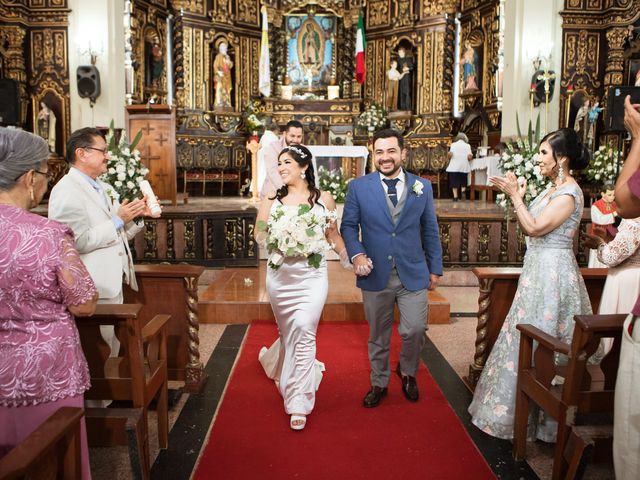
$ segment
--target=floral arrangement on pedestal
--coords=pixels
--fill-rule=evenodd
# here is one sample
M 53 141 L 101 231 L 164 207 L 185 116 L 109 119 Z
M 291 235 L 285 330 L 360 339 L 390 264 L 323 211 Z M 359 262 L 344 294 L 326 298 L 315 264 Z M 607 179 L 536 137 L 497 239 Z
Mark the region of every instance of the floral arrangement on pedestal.
M 345 201 L 348 185 L 351 179 L 345 179 L 341 168 L 332 171 L 322 166 L 318 166 L 318 181 L 319 189 L 325 191 L 329 192 L 337 203 L 344 203 Z
M 100 178 L 114 189 L 106 193 L 121 202 L 126 199 L 131 201 L 142 196 L 139 185 L 149 172 L 149 170 L 140 160 L 140 152 L 135 148 L 139 142 L 142 136 L 142 131 L 138 132 L 133 141 L 129 144 L 125 135 L 121 135 L 119 141 L 116 141 L 114 123 L 112 119 L 106 138 L 107 147 L 109 154 L 109 159 L 107 165 L 107 172 Z
M 540 168 L 538 164 L 538 152 L 540 140 L 540 117 L 537 121 L 535 131 L 532 128 L 531 122 L 529 122 L 528 131 L 526 137 L 521 134 L 519 122 L 516 114 L 516 119 L 518 136 L 514 143 L 509 143 L 501 157 L 501 166 L 505 174 L 510 171 L 515 174 L 519 182 L 527 181 L 527 189 L 523 200 L 527 205 L 542 191 L 548 186 L 549 181 L 546 177 L 542 176 Z M 496 196 L 496 203 L 504 209 L 508 209 L 511 200 L 505 194 L 501 193 Z
M 265 107 L 261 100 L 257 99 L 250 99 L 245 106 L 243 113 L 244 124 L 248 133 L 257 136 L 260 131 L 265 125 Z
M 357 122 L 357 126 L 363 130 L 372 133 L 386 127 L 388 122 L 386 112 L 383 107 L 376 103 L 370 103 L 359 116 Z
M 269 216 L 268 222 L 258 221 L 256 226 L 259 231 L 267 231 L 266 248 L 269 255 L 268 266 L 276 271 L 287 257 L 307 257 L 309 265 L 315 268 L 319 268 L 324 252 L 329 250 L 333 247 L 326 240 L 325 231 L 329 224 L 337 219 L 336 211 L 327 211 L 321 214 L 313 213 L 309 204 L 302 204 L 295 208 L 278 205 Z
M 602 145 L 594 154 L 588 167 L 584 172 L 585 176 L 589 179 L 600 185 L 607 183 L 615 183 L 618 174 L 623 167 L 622 153 L 612 147 Z

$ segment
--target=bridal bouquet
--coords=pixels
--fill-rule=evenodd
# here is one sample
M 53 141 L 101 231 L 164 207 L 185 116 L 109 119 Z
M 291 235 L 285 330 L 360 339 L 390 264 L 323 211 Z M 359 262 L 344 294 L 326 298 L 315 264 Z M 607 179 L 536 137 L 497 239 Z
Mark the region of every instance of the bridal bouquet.
M 332 248 L 325 238 L 325 231 L 330 222 L 335 221 L 337 216 L 335 211 L 318 214 L 311 211 L 311 207 L 307 204 L 302 204 L 297 208 L 285 208 L 279 204 L 270 215 L 267 226 L 264 221 L 260 221 L 257 226 L 258 230 L 267 231 L 266 248 L 270 256 L 268 266 L 276 271 L 283 262 L 285 257 L 307 257 L 309 265 L 315 268 L 319 268 L 322 257 L 322 253 Z
M 109 158 L 107 166 L 107 171 L 100 179 L 112 186 L 120 201 L 125 199 L 132 200 L 141 197 L 141 192 L 139 184 L 149 172 L 148 168 L 140 161 L 140 152 L 135 149 L 142 136 L 142 130 L 138 133 L 131 144 L 128 143 L 126 136 L 122 134 L 118 142 L 116 142 L 114 130 L 114 123 L 112 120 L 106 137 L 106 141 L 109 154 Z

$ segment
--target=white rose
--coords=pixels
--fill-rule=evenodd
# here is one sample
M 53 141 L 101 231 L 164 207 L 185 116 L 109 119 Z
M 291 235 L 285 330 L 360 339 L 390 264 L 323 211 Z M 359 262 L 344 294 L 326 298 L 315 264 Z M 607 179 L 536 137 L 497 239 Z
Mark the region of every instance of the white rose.
M 118 162 L 115 168 L 116 172 L 121 173 L 122 173 L 126 172 L 126 168 L 124 164 L 122 162 Z
M 117 179 L 122 182 L 123 181 L 126 179 L 126 173 L 121 172 L 117 174 Z
M 117 180 L 117 181 L 114 182 L 115 187 L 119 187 L 118 188 L 122 187 L 122 182 Z
M 131 189 L 135 188 L 135 184 L 131 181 L 127 181 L 127 188 Z
M 112 167 L 108 169 L 108 173 L 112 175 L 116 173 L 116 169 Z

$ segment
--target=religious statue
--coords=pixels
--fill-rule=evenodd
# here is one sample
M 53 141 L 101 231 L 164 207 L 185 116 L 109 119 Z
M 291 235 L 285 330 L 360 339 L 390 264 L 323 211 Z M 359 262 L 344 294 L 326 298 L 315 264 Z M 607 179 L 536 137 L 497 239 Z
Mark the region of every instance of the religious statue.
M 636 86 L 636 87 L 640 86 L 640 68 L 639 68 L 636 73 L 635 76 L 634 86 Z
M 320 58 L 321 41 L 320 36 L 310 23 L 307 23 L 305 31 L 302 36 L 303 54 L 304 54 L 303 63 L 310 65 L 319 64 L 321 59 Z
M 227 52 L 227 42 L 221 42 L 218 48 L 218 53 L 215 58 L 213 66 L 214 74 L 214 84 L 215 90 L 214 105 L 214 109 L 231 107 L 231 92 L 232 88 L 231 77 L 231 68 L 233 67 L 233 63 Z
M 577 112 L 574 123 L 574 129 L 584 141 L 584 134 L 586 130 L 585 125 L 586 120 L 587 122 L 587 117 L 589 110 L 590 104 L 590 100 L 585 97 L 582 105 Z
M 593 105 L 588 111 L 587 115 L 589 127 L 588 134 L 588 145 L 590 148 L 593 144 L 593 141 L 595 134 L 597 120 L 603 108 L 599 107 L 599 103 L 597 100 Z
M 405 56 L 407 51 L 401 46 L 398 51 L 397 67 L 399 71 L 401 71 L 403 75 L 398 84 L 398 110 L 405 111 L 412 111 L 412 77 L 411 73 L 414 68 L 413 58 Z
M 49 146 L 49 151 L 55 154 L 56 138 L 56 117 L 54 113 L 44 102 L 40 102 L 40 110 L 37 117 L 37 134 L 46 140 Z
M 156 87 L 160 87 L 160 80 L 162 73 L 164 65 L 163 54 L 162 50 L 158 42 L 154 42 L 150 51 L 150 59 L 149 63 L 150 69 L 150 82 L 151 86 Z
M 463 91 L 470 91 L 479 89 L 477 82 L 478 68 L 478 57 L 476 52 L 470 44 L 469 42 L 466 42 L 464 51 L 460 62 L 463 66 Z
M 405 76 L 407 72 L 400 73 L 397 68 L 398 62 L 395 60 L 391 60 L 391 68 L 387 72 L 387 78 L 386 101 L 387 111 L 396 110 L 398 105 L 398 95 L 399 81 Z

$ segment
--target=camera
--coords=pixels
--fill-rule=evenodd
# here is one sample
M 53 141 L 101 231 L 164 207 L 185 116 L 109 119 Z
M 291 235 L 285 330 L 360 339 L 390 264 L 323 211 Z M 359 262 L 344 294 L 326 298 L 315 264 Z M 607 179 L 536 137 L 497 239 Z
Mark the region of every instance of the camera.
M 640 104 L 640 87 L 630 86 L 613 86 L 608 88 L 607 103 L 607 107 L 605 112 L 604 121 L 605 129 L 606 133 L 625 132 L 624 119 L 624 102 L 627 95 L 631 96 L 631 103 Z

